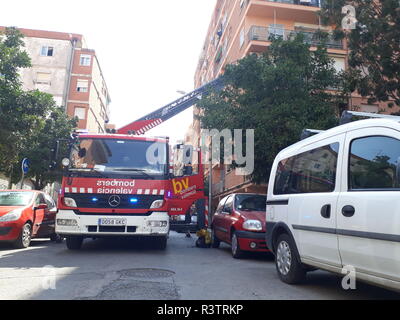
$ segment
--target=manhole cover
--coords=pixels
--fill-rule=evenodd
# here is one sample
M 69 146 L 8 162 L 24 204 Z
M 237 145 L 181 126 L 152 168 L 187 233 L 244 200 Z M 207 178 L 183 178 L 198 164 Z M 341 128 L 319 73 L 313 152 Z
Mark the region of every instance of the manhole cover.
M 175 272 L 167 270 L 159 269 L 145 268 L 141 268 L 143 269 L 133 269 L 123 270 L 119 272 L 121 276 L 122 277 L 141 278 L 145 279 L 164 278 L 172 277 L 175 273 Z

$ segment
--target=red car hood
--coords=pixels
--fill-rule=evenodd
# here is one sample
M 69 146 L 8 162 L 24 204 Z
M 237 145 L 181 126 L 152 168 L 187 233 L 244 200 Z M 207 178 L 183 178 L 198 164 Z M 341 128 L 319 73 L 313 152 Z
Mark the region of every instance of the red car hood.
M 262 222 L 263 228 L 265 227 L 266 217 L 266 212 L 264 211 L 239 211 L 239 212 L 244 219 L 247 220 L 258 220 Z
M 0 206 L 0 216 L 2 216 L 15 209 L 25 209 L 25 207 L 15 206 Z

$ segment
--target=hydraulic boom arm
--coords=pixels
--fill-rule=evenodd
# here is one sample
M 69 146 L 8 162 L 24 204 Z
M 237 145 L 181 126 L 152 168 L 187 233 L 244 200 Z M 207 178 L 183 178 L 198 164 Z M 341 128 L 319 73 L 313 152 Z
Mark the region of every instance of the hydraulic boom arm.
M 203 95 L 207 95 L 212 90 L 220 90 L 223 86 L 223 78 L 220 77 L 200 87 L 178 99 L 163 107 L 131 123 L 117 130 L 117 133 L 122 134 L 131 134 L 142 135 L 151 129 L 157 126 L 197 103 L 201 99 Z

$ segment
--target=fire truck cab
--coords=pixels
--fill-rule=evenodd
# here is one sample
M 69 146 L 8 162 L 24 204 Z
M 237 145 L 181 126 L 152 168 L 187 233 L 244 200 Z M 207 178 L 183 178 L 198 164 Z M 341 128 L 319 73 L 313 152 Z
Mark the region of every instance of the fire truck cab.
M 59 211 L 56 221 L 56 232 L 66 238 L 68 249 L 79 249 L 84 238 L 94 238 L 116 236 L 145 236 L 154 238 L 161 248 L 165 248 L 169 231 L 168 201 L 165 199 L 170 186 L 169 160 L 169 148 L 167 139 L 151 138 L 129 135 L 107 134 L 102 135 L 80 134 L 70 143 L 70 156 L 62 161 L 65 170 L 58 202 Z

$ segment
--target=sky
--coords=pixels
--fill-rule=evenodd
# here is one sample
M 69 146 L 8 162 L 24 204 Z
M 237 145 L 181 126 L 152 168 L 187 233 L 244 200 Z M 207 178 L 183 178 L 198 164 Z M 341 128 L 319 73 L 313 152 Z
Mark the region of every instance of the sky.
M 111 122 L 121 127 L 181 97 L 177 90 L 188 92 L 194 89 L 194 76 L 198 61 L 215 5 L 217 0 L 113 0 L 56 0 L 22 0 L 6 1 L 2 0 L 0 12 L 0 25 L 5 26 L 83 34 L 90 48 L 96 51 L 111 97 Z M 192 107 L 146 134 L 154 136 L 170 136 L 172 141 L 183 139 L 192 119 Z

